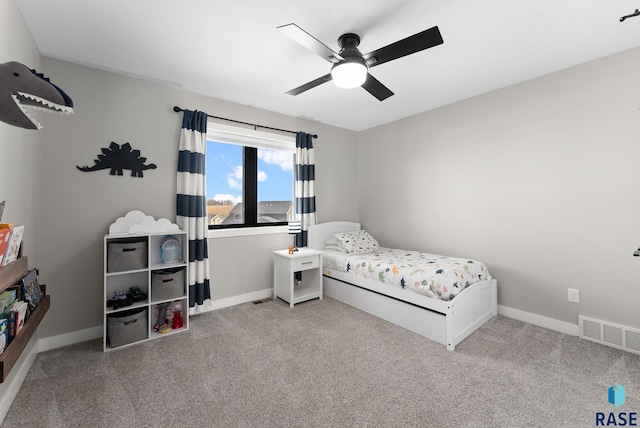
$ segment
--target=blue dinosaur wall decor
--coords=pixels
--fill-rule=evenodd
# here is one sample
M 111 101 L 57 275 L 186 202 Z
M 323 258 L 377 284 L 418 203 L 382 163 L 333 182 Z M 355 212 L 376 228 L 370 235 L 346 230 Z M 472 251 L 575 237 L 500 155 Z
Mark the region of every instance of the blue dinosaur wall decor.
M 0 120 L 11 125 L 27 129 L 37 130 L 43 127 L 28 113 L 29 109 L 64 114 L 73 114 L 73 101 L 64 91 L 52 83 L 42 74 L 37 72 L 18 62 L 7 62 L 0 65 Z
M 131 177 L 143 177 L 143 170 L 156 169 L 156 164 L 145 164 L 147 157 L 140 157 L 140 150 L 133 150 L 131 146 L 128 142 L 121 146 L 113 141 L 108 148 L 101 148 L 102 154 L 98 154 L 93 166 L 76 166 L 80 171 L 89 172 L 106 169 L 110 169 L 110 175 L 123 175 L 123 170 L 131 170 Z

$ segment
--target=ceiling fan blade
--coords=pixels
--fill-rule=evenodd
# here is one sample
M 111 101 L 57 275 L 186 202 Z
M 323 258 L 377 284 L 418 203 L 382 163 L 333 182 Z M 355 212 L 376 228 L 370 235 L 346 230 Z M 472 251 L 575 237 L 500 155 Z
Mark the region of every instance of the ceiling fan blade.
M 361 86 L 380 101 L 382 101 L 391 96 L 395 94 L 370 74 L 368 74 L 365 83 Z
M 363 55 L 363 57 L 366 61 L 369 68 L 424 50 L 438 45 L 443 43 L 443 39 L 437 26 L 431 28 L 391 44 Z
M 298 43 L 332 63 L 336 63 L 344 59 L 340 55 L 299 27 L 294 23 L 289 24 L 277 27 L 277 29 Z
M 285 93 L 291 95 L 297 95 L 322 84 L 328 82 L 332 80 L 331 73 L 321 77 L 298 87 Z

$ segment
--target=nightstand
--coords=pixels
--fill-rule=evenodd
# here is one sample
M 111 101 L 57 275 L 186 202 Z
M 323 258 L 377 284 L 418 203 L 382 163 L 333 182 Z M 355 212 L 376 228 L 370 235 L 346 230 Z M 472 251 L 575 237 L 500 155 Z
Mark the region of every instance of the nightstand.
M 290 255 L 287 250 L 279 250 L 273 251 L 274 255 L 274 299 L 278 297 L 289 303 L 290 307 L 293 308 L 294 304 L 309 300 L 316 298 L 322 299 L 322 252 L 317 250 L 302 248 Z M 294 286 L 294 277 L 296 272 L 301 272 L 302 280 L 300 284 Z

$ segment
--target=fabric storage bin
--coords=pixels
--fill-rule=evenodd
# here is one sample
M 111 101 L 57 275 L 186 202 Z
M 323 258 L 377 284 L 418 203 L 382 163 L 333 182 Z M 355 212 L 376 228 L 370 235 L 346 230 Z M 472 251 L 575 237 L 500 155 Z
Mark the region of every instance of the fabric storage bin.
M 151 297 L 153 301 L 165 300 L 178 298 L 184 296 L 185 270 L 183 267 L 180 268 L 167 269 L 152 271 L 151 276 Z
M 111 241 L 107 243 L 107 272 L 114 272 L 134 270 L 147 268 L 148 258 L 147 238 L 129 238 Z
M 107 315 L 107 336 L 111 347 L 116 347 L 142 340 L 148 338 L 148 324 L 147 307 L 128 310 L 114 314 Z

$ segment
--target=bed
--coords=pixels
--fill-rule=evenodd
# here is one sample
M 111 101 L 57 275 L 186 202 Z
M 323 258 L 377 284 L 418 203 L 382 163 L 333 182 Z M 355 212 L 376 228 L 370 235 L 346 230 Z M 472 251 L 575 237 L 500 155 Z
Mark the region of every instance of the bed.
M 364 251 L 354 251 L 350 260 L 344 259 L 344 248 L 342 255 L 326 242 L 330 240 L 335 241 L 336 234 L 361 231 L 361 223 L 338 221 L 309 226 L 307 247 L 323 251 L 323 287 L 325 295 L 381 318 L 445 345 L 452 352 L 458 344 L 491 318 L 497 315 L 497 284 L 483 264 L 474 260 L 448 258 L 444 256 L 419 254 L 430 263 L 439 263 L 437 271 L 439 278 L 448 275 L 447 261 L 457 264 L 468 274 L 449 274 L 449 278 L 436 285 L 427 278 L 414 276 L 423 274 L 420 266 L 416 266 L 416 252 L 397 250 L 400 254 L 405 253 L 409 260 L 402 260 L 395 263 L 410 266 L 412 270 L 403 274 L 394 264 L 386 268 L 383 262 L 399 253 L 386 253 L 387 249 L 380 247 L 375 249 L 374 259 L 366 259 L 369 248 Z M 392 276 L 401 281 L 392 285 Z

